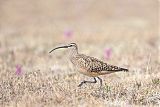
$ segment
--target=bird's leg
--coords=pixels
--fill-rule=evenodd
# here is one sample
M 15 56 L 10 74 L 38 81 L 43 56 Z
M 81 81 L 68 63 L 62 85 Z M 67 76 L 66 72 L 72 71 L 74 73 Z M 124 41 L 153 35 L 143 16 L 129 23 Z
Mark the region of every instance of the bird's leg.
M 95 77 L 94 76 L 94 81 L 85 81 L 85 80 L 81 82 L 78 86 L 79 87 L 80 87 L 85 83 L 96 83 L 97 81 Z
M 100 89 L 102 86 L 102 79 L 100 77 L 96 77 L 100 80 Z

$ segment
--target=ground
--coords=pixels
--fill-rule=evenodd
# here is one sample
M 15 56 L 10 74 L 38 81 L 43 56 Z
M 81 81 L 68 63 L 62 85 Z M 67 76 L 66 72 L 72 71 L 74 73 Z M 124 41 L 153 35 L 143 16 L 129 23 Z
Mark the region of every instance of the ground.
M 160 106 L 160 53 L 160 43 L 158 33 L 158 1 L 148 0 L 133 0 L 123 0 L 119 1 L 115 0 L 104 0 L 100 1 L 82 0 L 81 1 L 75 0 L 45 0 L 11 0 L 13 1 L 6 0 L 4 1 L 0 1 L 0 80 L 0 106 L 11 107 L 39 107 L 44 106 L 48 107 L 61 106 L 71 107 L 80 106 L 94 107 L 113 106 Z M 119 72 L 107 75 L 100 76 L 103 80 L 103 85 L 102 89 L 99 89 L 99 83 L 83 85 L 81 88 L 77 87 L 82 80 L 92 80 L 92 78 L 84 76 L 76 71 L 68 58 L 68 50 L 58 50 L 50 54 L 48 52 L 55 47 L 61 44 L 66 44 L 74 41 L 78 46 L 79 52 L 99 59 L 110 64 L 128 68 L 130 72 Z M 111 49 L 110 55 L 106 59 L 105 54 L 105 49 Z

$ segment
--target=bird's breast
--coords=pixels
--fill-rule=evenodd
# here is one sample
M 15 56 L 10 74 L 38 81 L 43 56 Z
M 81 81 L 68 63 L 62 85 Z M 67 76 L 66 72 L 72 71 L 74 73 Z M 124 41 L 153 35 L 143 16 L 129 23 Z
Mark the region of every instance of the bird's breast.
M 96 77 L 100 75 L 96 72 L 92 72 L 85 70 L 87 69 L 81 68 L 76 68 L 76 70 L 82 74 L 92 77 Z

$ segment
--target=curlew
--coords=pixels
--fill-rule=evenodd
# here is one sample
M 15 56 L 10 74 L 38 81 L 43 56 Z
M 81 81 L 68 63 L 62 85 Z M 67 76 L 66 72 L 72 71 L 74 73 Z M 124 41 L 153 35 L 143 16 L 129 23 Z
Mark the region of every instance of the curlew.
M 83 54 L 79 54 L 78 52 L 78 48 L 76 44 L 77 43 L 70 43 L 70 44 L 62 46 L 57 47 L 53 49 L 48 53 L 50 53 L 57 49 L 62 48 L 68 48 L 70 49 L 69 56 L 70 60 L 78 72 L 79 71 L 81 73 L 90 77 L 93 77 L 94 81 L 87 81 L 85 80 L 81 82 L 78 86 L 81 87 L 83 84 L 88 83 L 95 83 L 97 82 L 96 77 L 100 82 L 100 88 L 102 85 L 102 79 L 98 76 L 103 75 L 113 73 L 121 71 L 126 71 L 127 73 L 128 69 L 112 65 L 106 63 L 102 61 L 97 59 L 98 58 L 91 57 Z

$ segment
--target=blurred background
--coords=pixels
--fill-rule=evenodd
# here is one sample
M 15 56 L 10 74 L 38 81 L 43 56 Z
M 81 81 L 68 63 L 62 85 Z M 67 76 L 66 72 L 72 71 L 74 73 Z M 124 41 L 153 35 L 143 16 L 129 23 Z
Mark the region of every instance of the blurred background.
M 122 1 L 114 0 L 104 0 L 100 1 L 94 0 L 36 0 L 6 0 L 4 1 L 0 0 L 0 41 L 1 55 L 7 51 L 21 51 L 21 53 L 26 51 L 31 54 L 36 53 L 41 54 L 46 53 L 52 48 L 56 45 L 63 44 L 71 42 L 75 42 L 80 46 L 83 53 L 83 49 L 86 54 L 93 55 L 99 57 L 104 58 L 103 51 L 107 48 L 113 48 L 114 52 L 114 56 L 123 57 L 122 53 L 123 54 L 129 52 L 133 54 L 137 52 L 138 55 L 142 49 L 143 54 L 155 51 L 157 54 L 158 46 L 158 1 L 154 0 L 120 0 Z M 140 49 L 139 51 L 136 50 Z M 147 50 L 144 49 L 147 48 Z
M 94 0 L 45 0 L 47 1 L 41 0 L 4 0 L 6 1 L 0 0 L 0 36 L 4 37 L 6 42 L 10 39 L 12 40 L 7 45 L 17 42 L 15 45 L 21 44 L 22 41 L 26 46 L 37 44 L 51 44 L 62 43 L 70 41 L 80 42 L 78 41 L 95 43 L 95 41 L 98 41 L 98 45 L 102 43 L 101 40 L 107 42 L 112 42 L 119 41 L 123 41 L 127 42 L 126 40 L 130 40 L 129 42 L 133 41 L 135 38 L 139 38 L 139 42 L 148 39 L 148 40 L 157 36 L 158 30 L 158 0 L 120 0 L 122 1 L 114 0 L 104 0 L 100 1 Z M 72 37 L 68 38 L 64 37 L 64 32 L 69 31 L 73 33 Z
M 122 1 L 114 0 L 104 0 L 100 1 L 94 0 L 36 0 L 6 0 L 4 1 L 0 0 L 0 54 L 3 55 L 9 52 L 16 52 L 18 57 L 22 56 L 21 60 L 26 58 L 24 56 L 28 57 L 34 55 L 47 55 L 48 51 L 59 44 L 64 44 L 72 42 L 76 42 L 80 48 L 81 52 L 93 56 L 103 59 L 106 57 L 105 52 L 107 50 L 113 51 L 111 61 L 116 61 L 124 59 L 127 59 L 126 65 L 132 65 L 127 62 L 137 57 L 138 60 L 146 55 L 146 57 L 152 53 L 157 60 L 158 52 L 158 1 L 154 0 L 120 0 Z M 110 58 L 110 55 L 106 56 Z M 20 58 L 14 58 L 17 60 Z

